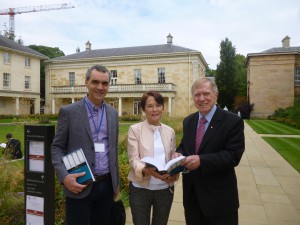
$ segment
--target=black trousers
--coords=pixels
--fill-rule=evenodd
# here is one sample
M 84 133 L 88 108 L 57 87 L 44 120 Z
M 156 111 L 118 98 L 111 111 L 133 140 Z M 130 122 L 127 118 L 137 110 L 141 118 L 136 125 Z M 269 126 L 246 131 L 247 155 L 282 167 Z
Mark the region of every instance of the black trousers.
M 192 192 L 190 196 L 194 196 L 189 199 L 189 201 L 184 203 L 184 210 L 186 222 L 187 225 L 238 225 L 238 211 L 228 214 L 222 216 L 214 217 L 208 217 L 204 216 L 200 208 L 198 199 L 197 199 L 196 195 L 195 188 L 192 188 Z
M 112 206 L 113 202 L 113 189 L 110 177 L 107 179 L 102 181 L 96 182 L 91 185 L 93 185 L 92 189 L 90 193 L 86 198 L 80 199 L 66 198 L 66 219 L 67 225 L 108 225 Z

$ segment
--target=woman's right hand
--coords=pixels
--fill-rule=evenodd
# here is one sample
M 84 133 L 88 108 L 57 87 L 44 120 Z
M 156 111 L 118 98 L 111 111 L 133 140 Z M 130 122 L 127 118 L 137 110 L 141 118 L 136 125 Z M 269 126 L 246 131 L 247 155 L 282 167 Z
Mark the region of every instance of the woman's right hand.
M 142 172 L 143 172 L 144 176 L 150 176 L 150 175 L 154 177 L 163 181 L 166 181 L 168 178 L 169 176 L 170 178 L 169 174 L 160 174 L 156 171 L 155 167 L 145 167 Z

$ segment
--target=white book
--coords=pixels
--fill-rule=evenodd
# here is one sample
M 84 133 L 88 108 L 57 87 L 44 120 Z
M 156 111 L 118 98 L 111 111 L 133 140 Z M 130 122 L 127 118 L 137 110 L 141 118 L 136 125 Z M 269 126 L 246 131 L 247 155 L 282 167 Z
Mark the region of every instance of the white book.
M 63 157 L 62 159 L 67 170 L 70 174 L 85 172 L 85 175 L 77 178 L 77 182 L 81 184 L 87 184 L 92 182 L 95 181 L 94 175 L 93 174 L 91 170 L 84 154 L 83 150 L 80 148 L 64 156 Z
M 149 167 L 155 167 L 158 173 L 162 174 L 167 173 L 171 175 L 171 176 L 181 172 L 186 168 L 180 164 L 185 160 L 185 156 L 180 156 L 169 161 L 165 166 L 161 165 L 161 163 L 157 162 L 154 158 L 147 156 L 143 158 L 142 157 L 141 161 L 146 163 L 146 166 Z

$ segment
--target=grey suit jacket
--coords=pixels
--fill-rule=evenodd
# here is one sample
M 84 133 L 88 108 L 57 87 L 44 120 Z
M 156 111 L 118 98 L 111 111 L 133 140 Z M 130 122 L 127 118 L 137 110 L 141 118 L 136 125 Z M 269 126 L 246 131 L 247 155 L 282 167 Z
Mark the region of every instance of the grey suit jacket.
M 81 100 L 72 104 L 64 106 L 60 109 L 56 131 L 51 148 L 52 163 L 55 169 L 58 179 L 62 184 L 68 173 L 62 161 L 63 156 L 79 148 L 82 148 L 88 161 L 92 171 L 94 172 L 95 164 L 95 153 L 90 126 L 89 124 L 87 111 L 83 98 Z M 117 150 L 118 144 L 118 135 L 119 127 L 117 111 L 112 107 L 106 104 L 105 103 L 106 111 L 105 109 L 108 127 L 109 157 L 109 164 L 114 192 L 116 192 L 119 185 L 119 177 L 118 154 Z M 92 184 L 89 184 L 87 188 L 82 192 L 78 194 L 74 194 L 64 187 L 64 191 L 67 197 L 80 199 L 86 197 L 90 192 Z

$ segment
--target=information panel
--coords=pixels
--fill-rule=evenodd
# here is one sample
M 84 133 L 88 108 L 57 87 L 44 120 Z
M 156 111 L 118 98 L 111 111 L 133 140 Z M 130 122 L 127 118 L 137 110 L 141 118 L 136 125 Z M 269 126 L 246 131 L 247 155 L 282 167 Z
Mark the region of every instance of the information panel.
M 55 126 L 45 126 L 41 125 L 37 126 L 31 125 L 25 125 L 24 129 L 25 147 L 24 156 L 25 161 L 24 168 L 25 178 L 24 182 L 25 196 L 25 207 L 26 211 L 25 222 L 26 225 L 55 225 L 55 174 L 51 159 L 51 146 L 55 131 Z

